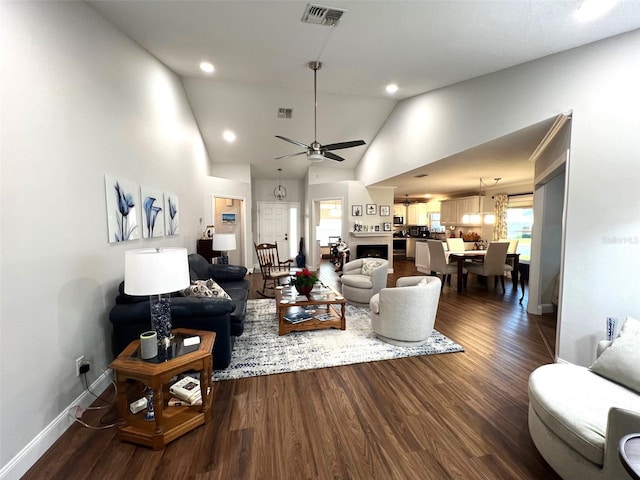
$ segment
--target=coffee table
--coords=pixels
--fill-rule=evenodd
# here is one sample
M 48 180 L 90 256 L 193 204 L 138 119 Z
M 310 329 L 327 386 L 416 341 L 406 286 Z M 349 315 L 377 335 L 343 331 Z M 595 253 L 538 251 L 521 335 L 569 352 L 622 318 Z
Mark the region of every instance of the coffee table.
M 279 335 L 283 335 L 293 331 L 307 331 L 333 328 L 345 330 L 346 326 L 345 313 L 346 301 L 342 295 L 331 287 L 321 284 L 316 286 L 308 297 L 301 296 L 291 287 L 276 288 L 275 292 L 279 329 Z M 290 323 L 284 316 L 307 310 L 313 318 L 297 323 Z M 327 320 L 322 317 L 329 317 Z

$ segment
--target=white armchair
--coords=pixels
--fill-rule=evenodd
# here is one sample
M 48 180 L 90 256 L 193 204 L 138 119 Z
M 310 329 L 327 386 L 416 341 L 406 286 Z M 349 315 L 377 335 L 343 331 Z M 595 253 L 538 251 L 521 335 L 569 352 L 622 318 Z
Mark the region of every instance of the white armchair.
M 372 296 L 377 293 L 386 286 L 388 270 L 388 260 L 377 258 L 360 258 L 347 263 L 343 267 L 343 275 L 341 276 L 342 292 L 345 298 L 352 303 L 367 305 Z
M 426 343 L 432 333 L 440 296 L 441 282 L 438 277 L 420 276 L 413 276 L 409 277 L 402 277 L 397 280 L 395 288 L 384 288 L 370 299 L 371 312 L 370 316 L 373 330 L 379 338 L 386 342 L 400 346 L 417 346 Z

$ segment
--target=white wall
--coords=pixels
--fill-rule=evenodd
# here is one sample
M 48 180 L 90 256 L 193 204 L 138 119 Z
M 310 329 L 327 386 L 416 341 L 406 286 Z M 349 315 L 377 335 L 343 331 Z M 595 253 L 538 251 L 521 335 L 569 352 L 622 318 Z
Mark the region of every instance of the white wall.
M 124 250 L 153 246 L 183 246 L 193 253 L 200 230 L 198 220 L 202 215 L 203 182 L 209 162 L 179 78 L 101 18 L 93 9 L 80 2 L 2 2 L 1 171 L 1 216 L 0 391 L 0 476 L 17 477 L 48 447 L 47 442 L 70 423 L 65 410 L 84 392 L 80 379 L 75 376 L 75 359 L 83 353 L 91 362 L 90 383 L 95 381 L 112 359 L 108 314 L 123 276 Z M 114 175 L 179 195 L 180 236 L 108 244 L 104 174 Z
M 584 365 L 592 363 L 597 340 L 604 338 L 606 316 L 623 317 L 628 314 L 640 316 L 640 297 L 637 293 L 637 273 L 640 269 L 640 198 L 637 194 L 637 186 L 640 182 L 640 144 L 637 140 L 640 122 L 636 106 L 640 104 L 640 30 L 636 31 L 458 84 L 400 102 L 394 110 L 356 169 L 356 176 L 367 185 L 432 162 L 543 120 L 562 112 L 573 111 L 571 142 L 571 167 L 568 178 L 563 299 L 560 306 L 562 320 L 559 355 L 562 359 Z M 604 220 L 606 231 L 598 231 Z

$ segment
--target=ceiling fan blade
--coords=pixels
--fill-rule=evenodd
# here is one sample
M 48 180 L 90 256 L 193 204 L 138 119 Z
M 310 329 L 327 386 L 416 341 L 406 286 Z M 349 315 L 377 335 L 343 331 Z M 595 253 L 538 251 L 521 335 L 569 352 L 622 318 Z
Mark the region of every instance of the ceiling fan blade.
M 275 158 L 275 160 L 291 157 L 300 155 L 308 153 L 306 152 L 308 151 L 305 151 L 301 152 L 280 156 Z
M 290 139 L 282 136 L 276 135 L 275 137 L 283 140 L 288 142 L 299 146 L 306 149 L 310 148 L 309 145 L 299 142 L 295 140 Z
M 345 159 L 337 155 L 330 152 L 324 151 L 326 152 L 323 152 L 324 157 L 329 159 L 341 162 L 345 160 Z
M 358 146 L 365 145 L 365 142 L 362 140 L 355 140 L 351 141 L 335 143 L 322 146 L 322 150 L 325 151 L 336 150 L 350 148 Z

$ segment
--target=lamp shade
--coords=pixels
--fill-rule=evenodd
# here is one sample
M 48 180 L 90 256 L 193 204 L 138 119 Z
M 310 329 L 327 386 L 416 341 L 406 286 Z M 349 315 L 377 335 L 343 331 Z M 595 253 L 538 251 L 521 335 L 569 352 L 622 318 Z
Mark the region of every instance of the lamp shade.
M 236 250 L 236 238 L 235 234 L 213 234 L 212 246 L 213 250 L 226 251 Z
M 125 293 L 131 295 L 151 295 L 171 293 L 188 287 L 190 283 L 189 269 L 186 248 L 148 248 L 125 251 Z

